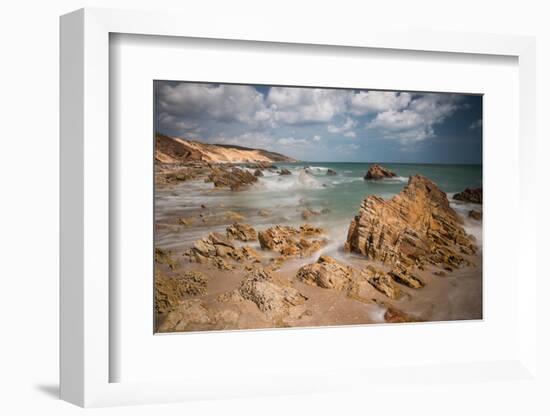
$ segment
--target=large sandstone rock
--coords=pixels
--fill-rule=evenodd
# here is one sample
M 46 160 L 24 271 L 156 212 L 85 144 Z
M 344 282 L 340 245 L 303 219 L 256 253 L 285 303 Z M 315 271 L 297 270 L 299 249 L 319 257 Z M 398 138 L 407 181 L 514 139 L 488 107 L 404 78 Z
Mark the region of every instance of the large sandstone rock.
M 399 194 L 388 200 L 372 195 L 367 197 L 362 203 L 358 215 L 351 221 L 345 246 L 346 250 L 364 255 L 370 259 L 389 264 L 401 264 L 406 267 L 413 265 L 421 267 L 427 262 L 450 270 L 470 263 L 461 254 L 475 254 L 476 249 L 472 238 L 467 235 L 462 225 L 462 220 L 450 206 L 446 194 L 439 189 L 436 184 L 424 177 L 417 175 L 409 178 L 409 182 Z
M 328 242 L 324 239 L 311 239 L 311 237 L 317 236 L 323 233 L 323 229 L 306 224 L 297 229 L 290 226 L 282 226 L 278 225 L 267 229 L 258 233 L 258 238 L 261 248 L 264 249 L 275 251 L 285 256 L 292 257 L 296 256 L 307 257 L 320 249 Z
M 370 166 L 364 178 L 364 179 L 371 180 L 375 180 L 387 178 L 392 178 L 397 176 L 394 172 L 377 164 L 375 164 Z
M 350 267 L 340 264 L 332 257 L 324 255 L 320 257 L 316 263 L 305 265 L 298 270 L 296 278 L 308 284 L 317 286 L 328 289 L 345 290 L 349 289 L 353 279 L 353 271 Z
M 401 298 L 404 294 L 402 290 L 397 286 L 389 275 L 371 266 L 369 266 L 362 271 L 363 276 L 365 277 L 369 284 L 373 286 L 377 290 L 391 299 L 396 300 Z
M 234 167 L 233 168 L 225 167 L 212 167 L 211 172 L 206 181 L 212 182 L 215 187 L 222 187 L 229 188 L 232 190 L 238 190 L 257 181 L 258 177 L 246 170 Z
M 228 236 L 241 241 L 252 241 L 257 240 L 257 232 L 253 227 L 248 224 L 240 223 L 234 223 L 226 229 Z
M 189 271 L 175 276 L 166 276 L 158 272 L 155 277 L 155 310 L 159 313 L 166 313 L 174 310 L 185 297 L 192 296 L 202 295 L 206 294 L 208 278 L 202 273 L 193 271 Z
M 465 190 L 459 193 L 453 194 L 453 199 L 455 200 L 480 204 L 482 204 L 482 188 L 466 188 Z

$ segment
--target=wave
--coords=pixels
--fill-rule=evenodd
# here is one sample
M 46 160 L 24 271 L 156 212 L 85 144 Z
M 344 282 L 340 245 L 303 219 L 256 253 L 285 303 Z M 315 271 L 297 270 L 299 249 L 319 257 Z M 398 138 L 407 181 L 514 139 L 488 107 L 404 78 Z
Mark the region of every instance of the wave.
M 319 189 L 323 187 L 321 183 L 313 176 L 307 173 L 303 169 L 297 174 L 279 176 L 279 175 L 261 178 L 254 187 L 268 191 L 280 191 L 306 189 Z

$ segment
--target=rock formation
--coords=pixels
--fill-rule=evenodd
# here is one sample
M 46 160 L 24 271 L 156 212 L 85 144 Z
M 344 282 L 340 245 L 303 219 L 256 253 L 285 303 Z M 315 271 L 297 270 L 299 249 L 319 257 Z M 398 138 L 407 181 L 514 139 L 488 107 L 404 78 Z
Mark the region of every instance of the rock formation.
M 453 199 L 455 200 L 480 204 L 482 204 L 482 188 L 466 188 L 465 190 L 459 193 L 453 194 Z
M 257 232 L 253 227 L 248 224 L 242 223 L 235 223 L 230 226 L 226 228 L 227 234 L 230 237 L 242 241 L 252 241 L 257 240 Z
M 392 178 L 397 176 L 395 173 L 390 170 L 383 167 L 377 164 L 375 164 L 370 166 L 364 178 L 364 179 L 369 180 L 375 180 L 387 178 Z
M 227 168 L 218 166 L 216 167 L 212 167 L 211 172 L 207 179 L 208 182 L 212 182 L 215 187 L 224 187 L 229 188 L 232 190 L 238 190 L 257 181 L 259 179 L 247 170 L 234 167 L 232 168 Z
M 166 276 L 158 272 L 155 276 L 155 310 L 159 313 L 167 313 L 175 309 L 184 298 L 190 296 L 205 295 L 207 287 L 207 279 L 205 275 L 199 272 L 190 271 L 174 276 Z
M 308 299 L 294 288 L 277 282 L 270 271 L 260 268 L 253 270 L 245 277 L 236 290 L 222 295 L 218 299 L 221 301 L 238 301 L 242 299 L 251 301 L 263 312 L 271 319 L 281 319 L 288 315 L 292 307 L 301 305 Z
M 368 266 L 363 270 L 361 272 L 364 277 L 365 277 L 369 284 L 373 286 L 377 290 L 393 300 L 399 299 L 403 296 L 403 292 L 394 282 L 390 276 L 382 271 L 377 269 L 372 266 Z
M 299 269 L 296 275 L 297 279 L 302 281 L 308 284 L 317 286 L 328 289 L 345 290 L 349 290 L 353 280 L 353 271 L 350 267 L 339 264 L 334 258 L 324 255 L 320 257 L 316 263 L 305 265 Z
M 267 229 L 258 233 L 258 238 L 261 248 L 278 252 L 282 255 L 290 257 L 298 256 L 302 257 L 306 257 L 321 249 L 326 243 L 326 239 L 319 239 L 311 240 L 310 237 L 317 236 L 323 233 L 322 229 L 306 224 L 297 229 L 289 226 L 282 226 L 278 225 Z
M 327 176 L 333 176 L 337 175 L 337 172 L 334 170 L 329 168 L 326 173 Z
M 288 169 L 284 168 L 283 168 L 279 171 L 279 175 L 290 175 L 292 174 Z
M 236 247 L 231 239 L 219 233 L 214 232 L 205 237 L 196 241 L 193 246 L 185 254 L 191 262 L 203 263 L 210 264 L 222 270 L 229 270 L 235 267 L 231 264 L 226 260 L 233 260 L 237 262 L 241 262 L 248 260 L 255 262 L 259 262 L 260 255 L 251 247 Z
M 468 212 L 468 216 L 473 219 L 479 221 L 482 219 L 482 213 L 479 211 L 475 210 L 471 210 Z
M 362 203 L 358 215 L 351 221 L 345 246 L 346 250 L 364 255 L 370 259 L 393 265 L 400 264 L 405 267 L 413 266 L 422 267 L 426 262 L 451 270 L 470 263 L 462 256 L 476 253 L 476 248 L 471 237 L 467 235 L 462 225 L 462 220 L 450 206 L 447 196 L 430 179 L 417 175 L 409 178 L 409 182 L 399 194 L 388 200 L 372 195 L 368 196 Z

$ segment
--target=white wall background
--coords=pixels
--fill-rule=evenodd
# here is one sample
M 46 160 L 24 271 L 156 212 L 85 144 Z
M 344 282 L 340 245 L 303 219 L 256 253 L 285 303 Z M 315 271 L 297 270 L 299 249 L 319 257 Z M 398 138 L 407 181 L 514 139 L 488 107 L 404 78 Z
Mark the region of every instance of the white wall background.
M 81 7 L 103 7 L 177 10 L 187 13 L 190 19 L 203 19 L 206 26 L 214 13 L 226 16 L 244 15 L 252 19 L 280 22 L 281 30 L 290 24 L 302 25 L 306 32 L 309 25 L 324 25 L 329 32 L 346 25 L 366 26 L 387 24 L 442 30 L 536 35 L 538 44 L 538 171 L 532 173 L 540 193 L 537 209 L 540 219 L 539 233 L 540 267 L 547 247 L 543 231 L 548 230 L 547 210 L 548 192 L 546 171 L 550 133 L 547 123 L 550 107 L 547 97 L 550 92 L 550 32 L 545 1 L 495 1 L 463 0 L 459 2 L 394 0 L 373 2 L 340 0 L 307 2 L 294 0 L 260 1 L 233 0 L 229 1 L 112 0 L 64 1 L 20 0 L 3 3 L 0 13 L 0 121 L 0 179 L 3 198 L 0 203 L 0 314 L 2 325 L 0 348 L 0 413 L 8 415 L 27 414 L 75 414 L 83 411 L 56 399 L 58 378 L 58 63 L 58 16 Z M 168 414 L 315 414 L 433 414 L 548 414 L 550 405 L 542 402 L 550 388 L 535 390 L 529 385 L 488 384 L 481 385 L 418 386 L 407 391 L 388 390 L 385 396 L 372 397 L 367 390 L 361 398 L 344 394 L 211 402 L 93 410 L 100 415 L 147 414 L 158 411 Z M 550 374 L 546 353 L 550 350 L 548 331 L 539 331 L 543 343 L 539 361 L 546 377 Z M 548 329 L 549 306 L 540 304 L 538 317 Z M 549 284 L 545 282 L 538 292 L 549 293 Z

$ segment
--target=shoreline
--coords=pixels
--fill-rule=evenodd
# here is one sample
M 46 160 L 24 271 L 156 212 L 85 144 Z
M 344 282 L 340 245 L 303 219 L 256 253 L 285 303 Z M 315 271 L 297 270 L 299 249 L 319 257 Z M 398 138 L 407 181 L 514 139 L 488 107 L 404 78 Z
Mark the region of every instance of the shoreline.
M 155 247 L 167 251 L 179 264 L 176 272 L 163 264 L 155 264 L 157 273 L 170 277 L 191 270 L 208 276 L 207 294 L 184 296 L 185 300 L 200 300 L 200 307 L 207 311 L 208 319 L 187 327 L 182 331 L 162 328 L 163 314 L 157 314 L 157 327 L 162 332 L 189 332 L 228 329 L 253 329 L 283 327 L 310 327 L 373 324 L 387 322 L 385 316 L 389 309 L 399 311 L 408 321 L 438 321 L 482 319 L 482 234 L 476 235 L 478 248 L 476 255 L 464 256 L 475 265 L 456 270 L 443 277 L 433 275 L 437 268 L 428 267 L 417 274 L 426 284 L 421 290 L 398 285 L 403 295 L 400 300 L 390 299 L 369 284 L 361 286 L 355 297 L 340 291 L 310 285 L 296 279 L 296 274 L 303 265 L 315 263 L 321 255 L 329 255 L 344 265 L 360 270 L 370 265 L 388 273 L 391 267 L 357 255 L 344 252 L 345 234 L 352 218 L 338 220 L 338 213 L 315 214 L 310 218 L 300 218 L 304 211 L 322 212 L 318 206 L 295 198 L 289 203 L 278 201 L 280 206 L 263 216 L 260 209 L 226 203 L 230 199 L 253 198 L 253 193 L 261 193 L 261 184 L 271 179 L 261 177 L 245 191 L 234 191 L 214 188 L 204 182 L 205 174 L 173 185 L 161 185 L 155 195 Z M 184 255 L 196 241 L 213 232 L 225 233 L 225 229 L 232 223 L 248 223 L 258 232 L 277 225 L 299 226 L 307 223 L 326 230 L 322 237 L 327 240 L 326 245 L 308 257 L 284 260 L 280 269 L 272 270 L 273 278 L 283 287 L 291 287 L 307 298 L 302 304 L 291 307 L 284 318 L 268 317 L 253 301 L 245 299 L 238 302 L 220 302 L 219 297 L 236 289 L 252 264 L 237 264 L 235 270 L 219 270 L 211 265 L 190 262 Z M 262 255 L 261 265 L 266 268 L 277 255 L 262 249 L 257 241 L 235 243 L 236 247 L 250 246 Z M 463 220 L 465 227 L 481 229 L 482 221 L 475 222 L 463 214 L 464 209 L 470 209 L 470 204 L 450 201 Z M 183 166 L 176 169 L 184 169 L 189 166 Z M 482 204 L 475 207 L 481 210 Z

